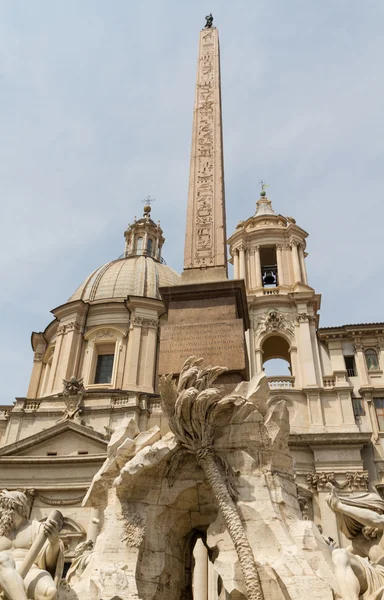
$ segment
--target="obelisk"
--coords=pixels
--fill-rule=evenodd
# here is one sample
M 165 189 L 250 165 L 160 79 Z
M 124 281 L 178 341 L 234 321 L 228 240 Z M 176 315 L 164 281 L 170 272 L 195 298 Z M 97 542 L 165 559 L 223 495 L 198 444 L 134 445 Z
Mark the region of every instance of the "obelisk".
M 209 281 L 221 281 L 227 279 L 227 267 L 224 178 L 222 122 L 219 38 L 217 28 L 208 26 L 200 32 L 193 120 L 191 156 L 184 261 L 184 269 L 181 280 L 186 283 Z
M 225 211 L 223 155 L 219 48 L 218 31 L 212 27 L 212 14 L 207 18 L 207 25 L 200 33 L 193 124 L 184 267 L 180 285 L 159 289 L 168 314 L 168 323 L 161 325 L 158 374 L 171 373 L 178 374 L 183 363 L 190 356 L 204 357 L 204 365 L 227 366 L 228 372 L 221 377 L 220 384 L 229 385 L 248 377 L 248 363 L 244 333 L 249 326 L 249 320 L 244 281 L 229 281 L 227 274 Z

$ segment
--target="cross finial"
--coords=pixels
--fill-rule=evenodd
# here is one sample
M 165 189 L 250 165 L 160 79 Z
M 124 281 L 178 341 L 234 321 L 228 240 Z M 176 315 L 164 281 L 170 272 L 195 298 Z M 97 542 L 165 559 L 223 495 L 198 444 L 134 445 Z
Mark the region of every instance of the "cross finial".
M 156 200 L 149 195 L 144 199 L 141 201 L 147 206 L 151 206 L 151 204 Z
M 261 186 L 261 191 L 265 191 L 265 189 L 270 185 L 265 182 L 266 181 L 260 180 L 259 182 Z

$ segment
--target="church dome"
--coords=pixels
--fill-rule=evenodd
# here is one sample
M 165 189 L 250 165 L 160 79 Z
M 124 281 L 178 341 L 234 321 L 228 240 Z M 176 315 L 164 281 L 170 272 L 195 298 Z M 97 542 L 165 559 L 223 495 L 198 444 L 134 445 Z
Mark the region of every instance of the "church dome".
M 176 285 L 180 284 L 180 276 L 172 269 L 164 264 L 150 257 L 143 256 L 129 256 L 112 261 L 96 269 L 78 288 L 68 301 L 82 300 L 86 301 L 93 301 L 113 299 L 124 299 L 129 295 L 160 299 L 159 287 Z

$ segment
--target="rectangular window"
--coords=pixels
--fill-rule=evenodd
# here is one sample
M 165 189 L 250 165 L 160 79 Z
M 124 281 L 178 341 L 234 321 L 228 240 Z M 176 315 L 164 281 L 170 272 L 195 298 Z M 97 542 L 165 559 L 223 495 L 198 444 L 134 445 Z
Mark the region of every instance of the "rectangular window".
M 277 259 L 276 254 L 276 247 L 261 247 L 260 250 L 260 259 L 262 275 L 262 285 L 267 288 L 272 287 L 278 287 Z
M 47 452 L 47 456 L 57 456 L 57 452 Z
M 78 451 L 78 455 L 88 455 L 88 451 Z
M 352 398 L 353 409 L 355 418 L 360 417 L 365 415 L 365 411 L 363 406 L 363 402 L 361 398 Z
M 96 370 L 95 375 L 95 384 L 106 384 L 111 383 L 112 377 L 113 366 L 114 358 L 114 354 L 99 354 L 97 358 Z
M 384 398 L 375 398 L 374 400 L 374 404 L 376 412 L 376 414 L 378 422 L 379 429 L 380 431 L 384 431 Z
M 356 376 L 356 372 L 354 356 L 350 356 L 344 356 L 345 365 L 347 372 L 348 377 L 352 377 Z

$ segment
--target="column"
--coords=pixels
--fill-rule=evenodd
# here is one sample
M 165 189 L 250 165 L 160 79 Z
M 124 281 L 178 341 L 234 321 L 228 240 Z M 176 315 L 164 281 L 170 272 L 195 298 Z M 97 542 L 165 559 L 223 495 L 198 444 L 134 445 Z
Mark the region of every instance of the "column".
M 249 288 L 251 289 L 255 289 L 256 285 L 256 275 L 255 254 L 255 249 L 256 248 L 252 247 L 249 250 Z
M 255 265 L 256 283 L 256 287 L 258 288 L 262 287 L 262 277 L 261 268 L 260 255 L 260 251 L 259 246 L 255 246 Z
M 262 351 L 261 349 L 257 349 L 256 351 L 255 349 L 255 368 L 256 368 L 255 372 L 258 373 L 262 372 L 263 369 L 262 368 L 263 362 L 262 357 L 263 359 Z
M 137 385 L 138 370 L 141 345 L 142 318 L 132 314 L 131 317 L 131 323 L 128 340 L 128 344 L 126 356 L 125 369 L 123 381 L 123 385 L 124 389 L 135 389 Z
M 291 345 L 290 350 L 291 365 L 292 371 L 292 376 L 295 378 L 294 385 L 295 388 L 301 388 L 301 376 L 299 366 L 298 367 L 297 347 Z
M 207 550 L 200 537 L 196 542 L 193 552 L 193 556 L 195 561 L 193 572 L 192 584 L 193 586 L 193 600 L 208 600 L 208 555 Z
M 299 261 L 298 246 L 297 242 L 292 242 L 291 247 L 292 259 L 293 265 L 294 279 L 294 283 L 301 282 L 300 262 Z
M 245 248 L 242 244 L 239 248 L 239 278 L 244 280 L 244 282 L 246 278 L 245 267 Z
M 278 278 L 278 285 L 284 285 L 283 263 L 282 258 L 282 246 L 277 244 L 276 249 L 277 264 Z
M 145 231 L 143 239 L 143 254 L 146 255 L 147 255 L 148 236 L 148 232 L 146 231 Z
M 304 249 L 302 245 L 300 245 L 299 248 L 299 256 L 301 271 L 303 281 L 307 286 L 308 284 L 308 280 L 306 266 L 305 262 Z
M 36 398 L 41 376 L 42 369 L 43 365 L 42 358 L 43 360 L 43 354 L 44 348 L 40 347 L 34 352 L 33 367 L 30 382 L 27 393 L 27 398 Z
M 218 596 L 218 575 L 214 568 L 214 566 L 210 560 L 208 560 L 208 600 L 217 600 Z
M 144 326 L 148 327 L 147 336 L 147 340 L 145 357 L 143 384 L 145 391 L 154 392 L 154 379 L 156 355 L 157 343 L 158 337 L 157 333 L 158 329 L 158 320 L 156 317 L 152 319 L 145 319 Z
M 363 397 L 366 402 L 367 406 L 367 410 L 369 414 L 370 419 L 372 428 L 372 439 L 375 444 L 379 444 L 380 442 L 378 422 L 375 408 L 373 400 L 372 393 L 370 392 L 365 392 Z
M 354 340 L 355 360 L 357 369 L 357 373 L 360 379 L 362 386 L 366 386 L 370 385 L 367 367 L 364 354 L 362 345 L 359 339 Z
M 54 351 L 51 370 L 50 371 L 49 379 L 47 387 L 46 392 L 52 392 L 54 388 L 54 384 L 56 373 L 58 366 L 59 362 L 61 359 L 61 349 L 63 341 L 65 330 L 65 325 L 59 324 L 57 329 L 55 350 Z M 62 392 L 62 389 L 58 390 Z
M 129 253 L 133 255 L 135 254 L 135 233 L 133 230 L 131 240 L 131 245 Z
M 239 277 L 239 256 L 238 249 L 234 249 L 233 262 L 234 260 L 234 279 L 238 279 Z
M 297 317 L 299 324 L 299 354 L 302 377 L 302 382 L 303 386 L 308 386 L 313 387 L 317 386 L 316 372 L 315 369 L 313 352 L 309 320 L 311 318 L 305 313 L 299 313 Z

